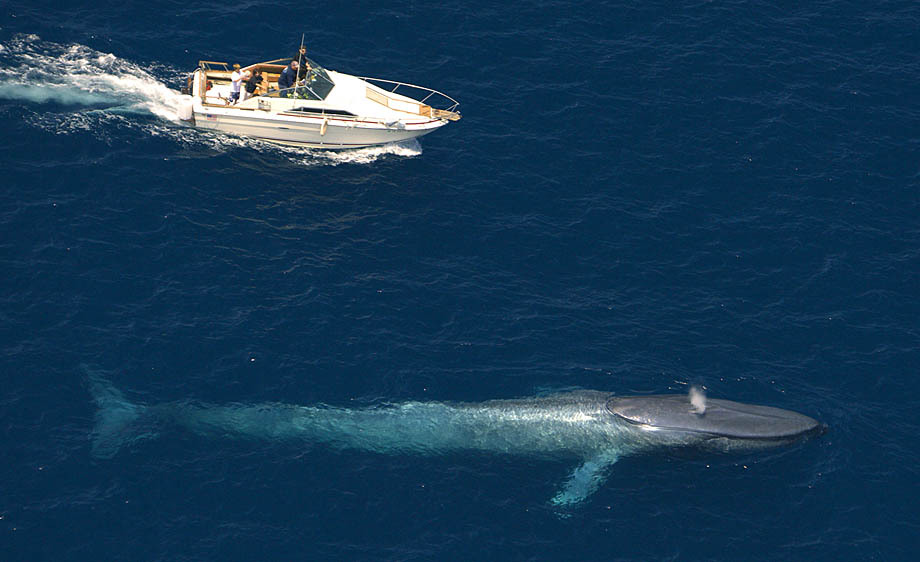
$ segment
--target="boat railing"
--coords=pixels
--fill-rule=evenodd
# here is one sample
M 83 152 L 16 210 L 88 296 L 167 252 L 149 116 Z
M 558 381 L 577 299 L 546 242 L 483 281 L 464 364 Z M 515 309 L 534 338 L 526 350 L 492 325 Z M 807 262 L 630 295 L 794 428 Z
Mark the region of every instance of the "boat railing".
M 229 64 L 225 62 L 211 61 L 207 61 L 203 60 L 199 62 L 199 66 L 205 71 L 213 71 L 230 72 Z
M 257 64 L 262 65 L 275 65 L 283 67 L 289 63 L 291 59 L 289 58 L 279 58 Z M 251 66 L 256 66 L 255 64 Z
M 377 102 L 396 110 L 455 120 L 461 118 L 458 109 L 460 104 L 453 98 L 443 93 L 433 89 L 416 85 L 384 79 L 368 77 L 357 77 L 375 87 L 388 93 L 395 94 L 409 98 L 417 102 L 420 106 L 416 108 L 400 100 L 387 96 L 383 96 L 368 87 L 367 97 Z

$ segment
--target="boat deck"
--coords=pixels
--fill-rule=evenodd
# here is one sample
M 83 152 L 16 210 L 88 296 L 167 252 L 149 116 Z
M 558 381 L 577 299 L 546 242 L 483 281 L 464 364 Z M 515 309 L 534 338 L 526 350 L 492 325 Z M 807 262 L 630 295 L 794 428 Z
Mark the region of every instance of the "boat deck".
M 205 91 L 198 91 L 193 94 L 201 98 L 204 105 L 223 107 L 230 105 L 229 98 L 231 91 L 231 77 L 232 71 L 228 69 L 227 63 L 210 61 L 201 61 L 200 66 L 204 71 L 206 82 L 202 80 L 202 85 L 210 84 L 210 88 L 205 87 Z M 285 66 L 272 61 L 267 63 L 259 63 L 240 68 L 241 72 L 248 70 L 253 72 L 257 70 L 262 72 L 263 80 L 254 95 L 258 96 L 267 94 L 271 91 L 279 89 L 277 83 L 281 73 Z M 221 65 L 223 69 L 211 68 L 211 65 Z

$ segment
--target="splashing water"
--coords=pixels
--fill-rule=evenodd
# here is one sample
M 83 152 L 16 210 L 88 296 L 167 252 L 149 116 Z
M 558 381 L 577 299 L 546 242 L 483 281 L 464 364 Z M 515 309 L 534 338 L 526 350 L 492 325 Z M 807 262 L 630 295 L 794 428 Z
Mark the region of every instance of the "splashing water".
M 702 389 L 693 385 L 689 391 L 689 397 L 691 405 L 691 410 L 696 414 L 701 415 L 705 414 L 706 408 L 706 396 Z
M 0 71 L 0 97 L 36 103 L 56 102 L 67 105 L 98 106 L 102 105 L 126 113 L 149 113 L 168 120 L 175 120 L 181 93 L 169 88 L 143 68 L 138 65 L 82 45 L 65 46 L 43 41 L 36 34 L 16 37 L 3 47 L 5 61 Z M 172 71 L 169 79 L 178 76 L 180 72 Z
M 178 83 L 185 72 L 155 64 L 146 68 L 134 63 L 83 45 L 62 45 L 42 40 L 36 35 L 19 35 L 5 43 L 0 43 L 0 100 L 22 101 L 29 105 L 55 104 L 68 107 L 66 112 L 53 108 L 37 111 L 27 120 L 36 126 L 61 134 L 69 134 L 79 131 L 99 131 L 112 126 L 139 129 L 153 136 L 167 136 L 182 144 L 202 144 L 221 152 L 242 147 L 284 156 L 292 163 L 309 166 L 371 163 L 387 155 L 411 157 L 421 154 L 421 147 L 416 140 L 395 144 L 345 151 L 329 151 L 282 146 L 260 140 L 189 128 L 178 120 L 177 112 L 182 96 L 179 91 L 169 88 L 163 81 Z M 159 118 L 153 122 L 143 119 L 144 114 Z

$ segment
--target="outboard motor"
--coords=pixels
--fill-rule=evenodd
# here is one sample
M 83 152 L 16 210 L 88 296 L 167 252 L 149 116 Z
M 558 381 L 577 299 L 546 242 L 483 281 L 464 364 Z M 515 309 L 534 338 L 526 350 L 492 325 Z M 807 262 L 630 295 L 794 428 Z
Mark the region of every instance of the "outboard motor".
M 194 123 L 194 98 L 188 95 L 185 95 L 180 99 L 177 114 L 178 118 L 183 121 Z

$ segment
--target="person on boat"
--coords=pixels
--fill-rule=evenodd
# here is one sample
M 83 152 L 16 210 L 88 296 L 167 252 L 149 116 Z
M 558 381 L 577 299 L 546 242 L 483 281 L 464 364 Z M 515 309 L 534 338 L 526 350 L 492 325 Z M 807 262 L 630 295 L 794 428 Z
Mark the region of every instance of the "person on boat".
M 296 60 L 292 60 L 282 71 L 278 80 L 278 86 L 279 90 L 285 90 L 293 87 L 297 77 L 299 64 Z
M 243 73 L 241 72 L 239 64 L 233 64 L 233 71 L 231 74 L 231 93 L 229 99 L 230 103 L 234 104 L 239 100 L 243 77 Z
M 247 81 L 245 85 L 245 90 L 247 93 L 247 99 L 253 96 L 258 88 L 259 88 L 263 80 L 261 70 L 258 69 L 254 70 L 252 75 Z
M 296 81 L 300 81 L 304 79 L 309 73 L 311 69 L 310 65 L 306 56 L 306 47 L 301 46 L 297 55 L 293 60 L 297 61 L 299 66 L 299 70 L 297 74 Z
M 242 102 L 247 100 L 251 95 L 248 85 L 253 76 L 251 71 L 247 70 L 243 71 L 241 79 L 242 81 L 242 86 L 239 101 Z

